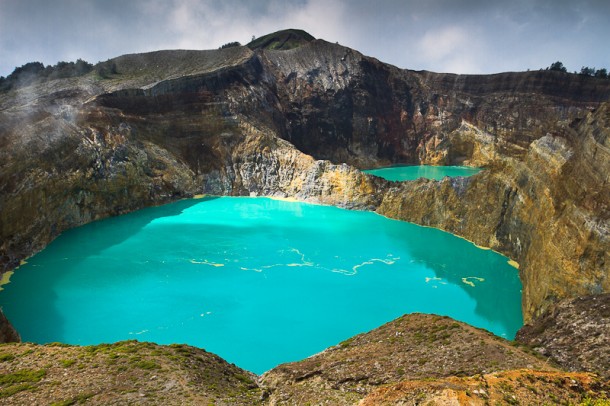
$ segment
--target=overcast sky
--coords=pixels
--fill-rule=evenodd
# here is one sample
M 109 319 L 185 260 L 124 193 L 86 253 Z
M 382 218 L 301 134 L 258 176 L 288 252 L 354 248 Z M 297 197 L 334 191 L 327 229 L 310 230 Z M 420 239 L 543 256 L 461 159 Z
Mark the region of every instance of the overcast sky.
M 548 66 L 555 61 L 562 61 L 569 71 L 579 70 L 583 66 L 610 69 L 610 0 L 317 0 L 0 0 L 0 75 L 5 76 L 26 62 L 39 61 L 45 64 L 82 59 L 94 63 L 124 54 L 165 49 L 214 49 L 229 41 L 249 42 L 253 35 L 260 36 L 285 28 L 301 28 L 318 38 L 348 46 L 368 55 L 403 68 L 461 73 L 489 73 L 535 69 Z

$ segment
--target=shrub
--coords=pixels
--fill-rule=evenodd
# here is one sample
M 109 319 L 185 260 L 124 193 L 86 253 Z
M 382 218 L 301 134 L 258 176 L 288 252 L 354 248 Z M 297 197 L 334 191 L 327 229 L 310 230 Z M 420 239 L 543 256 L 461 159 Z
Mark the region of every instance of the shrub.
M 237 41 L 233 41 L 235 42 L 230 42 L 225 44 L 218 48 L 221 49 L 229 48 L 234 47 L 238 47 L 242 45 Z
M 603 69 L 599 69 L 595 72 L 594 76 L 600 78 L 608 78 L 608 76 L 607 69 L 605 68 L 601 68 Z
M 110 77 L 110 75 L 116 74 L 118 73 L 116 63 L 110 60 L 108 60 L 104 62 L 99 62 L 95 67 L 96 73 L 102 78 L 106 78 Z
M 593 76 L 595 73 L 595 68 L 591 68 L 583 66 L 582 68 L 581 66 L 581 70 L 579 74 L 585 76 Z
M 567 72 L 567 68 L 564 66 L 562 62 L 558 61 L 553 63 L 546 69 L 549 70 L 554 71 Z

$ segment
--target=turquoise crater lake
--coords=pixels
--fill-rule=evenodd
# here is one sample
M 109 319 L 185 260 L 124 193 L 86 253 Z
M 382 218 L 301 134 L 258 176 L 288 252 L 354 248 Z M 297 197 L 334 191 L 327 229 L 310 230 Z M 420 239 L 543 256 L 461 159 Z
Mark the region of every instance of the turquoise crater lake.
M 44 343 L 55 341 L 81 345 L 132 339 L 163 344 L 187 343 L 215 353 L 245 369 L 259 374 L 283 362 L 302 359 L 352 336 L 377 327 L 406 313 L 419 312 L 447 315 L 511 339 L 522 324 L 520 307 L 521 287 L 517 270 L 507 263 L 508 259 L 490 250 L 479 249 L 467 241 L 444 232 L 386 218 L 371 212 L 348 211 L 338 208 L 262 198 L 223 197 L 186 200 L 92 223 L 66 232 L 17 270 L 0 295 L 0 304 L 25 341 Z
M 419 165 L 414 166 L 394 166 L 367 170 L 363 170 L 364 173 L 368 173 L 392 181 L 402 181 L 415 180 L 420 178 L 424 178 L 436 180 L 442 180 L 444 177 L 471 176 L 479 172 L 483 169 L 463 166 L 441 166 Z

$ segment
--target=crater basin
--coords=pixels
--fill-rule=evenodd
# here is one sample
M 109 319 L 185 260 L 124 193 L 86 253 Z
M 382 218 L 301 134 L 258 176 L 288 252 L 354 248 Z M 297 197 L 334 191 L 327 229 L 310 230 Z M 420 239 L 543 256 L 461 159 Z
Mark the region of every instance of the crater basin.
M 508 258 L 444 232 L 386 218 L 371 212 L 348 211 L 339 208 L 263 198 L 222 197 L 186 200 L 92 223 L 66 232 L 16 271 L 0 295 L 0 304 L 25 341 L 42 343 L 53 342 L 86 345 L 130 339 L 166 344 L 185 343 L 204 348 L 245 369 L 259 374 L 281 363 L 302 359 L 352 336 L 377 327 L 406 313 L 419 312 L 447 315 L 511 339 L 522 324 L 520 307 L 521 287 L 517 270 L 508 264 Z

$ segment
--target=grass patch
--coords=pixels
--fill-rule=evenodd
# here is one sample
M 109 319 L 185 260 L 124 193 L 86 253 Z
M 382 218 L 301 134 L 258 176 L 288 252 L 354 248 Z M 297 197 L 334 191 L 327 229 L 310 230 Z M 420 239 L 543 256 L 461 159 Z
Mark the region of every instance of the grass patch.
M 598 398 L 592 398 L 588 396 L 583 399 L 579 405 L 580 406 L 610 406 L 610 399 L 606 398 L 605 396 Z
M 83 393 L 85 394 L 80 394 L 75 397 L 74 398 L 56 402 L 52 403 L 51 406 L 69 406 L 81 403 L 85 403 L 86 400 L 96 395 L 94 394 L 96 393 Z
M 253 380 L 249 377 L 243 374 L 238 373 L 234 375 L 240 382 L 248 386 L 256 385 Z
M 0 375 L 0 384 L 12 384 L 26 382 L 39 382 L 46 374 L 46 370 L 42 369 L 40 370 L 24 370 L 18 371 L 13 373 Z
M 16 357 L 12 354 L 8 354 L 2 353 L 4 354 L 0 354 L 0 362 L 4 362 L 13 360 Z
M 339 344 L 341 348 L 344 348 L 350 346 L 350 345 L 353 341 L 354 338 L 352 337 L 353 338 L 348 338 L 348 339 L 343 341 Z
M 60 359 L 60 364 L 65 368 L 72 366 L 76 361 L 75 360 L 67 359 L 62 359 L 61 361 Z
M 145 360 L 141 360 L 133 362 L 133 365 L 138 368 L 148 370 L 159 369 L 161 368 L 159 364 L 153 361 Z
M 27 383 L 23 383 L 21 384 L 13 385 L 6 388 L 0 389 L 0 398 L 4 398 L 9 397 L 19 392 L 32 389 L 35 387 Z
M 65 343 L 57 342 L 51 342 L 53 343 L 46 344 L 46 346 L 51 347 L 58 347 L 62 348 L 71 347 L 71 345 Z

